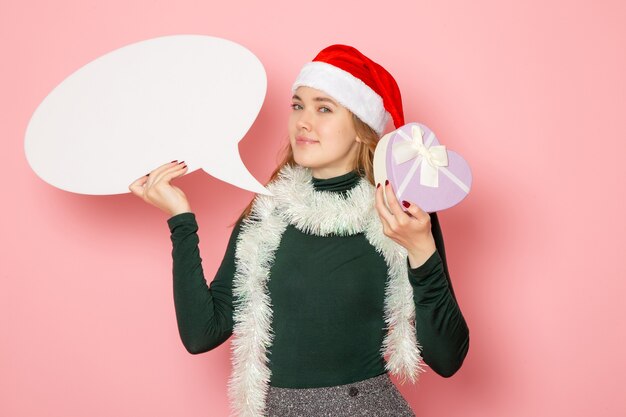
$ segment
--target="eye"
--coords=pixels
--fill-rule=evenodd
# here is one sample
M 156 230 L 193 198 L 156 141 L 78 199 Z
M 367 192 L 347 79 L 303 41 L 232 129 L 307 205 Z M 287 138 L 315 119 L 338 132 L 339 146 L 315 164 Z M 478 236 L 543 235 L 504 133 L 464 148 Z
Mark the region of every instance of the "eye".
M 319 108 L 320 112 L 325 113 L 331 113 L 332 111 L 331 109 L 325 106 L 323 106 Z
M 292 109 L 295 110 L 301 110 L 302 108 L 302 106 L 300 104 L 296 103 L 292 103 L 291 106 Z

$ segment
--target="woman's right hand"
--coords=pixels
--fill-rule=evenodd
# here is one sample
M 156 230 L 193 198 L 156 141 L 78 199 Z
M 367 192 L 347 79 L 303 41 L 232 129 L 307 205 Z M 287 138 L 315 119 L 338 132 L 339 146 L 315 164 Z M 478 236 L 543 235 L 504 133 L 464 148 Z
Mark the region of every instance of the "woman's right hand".
M 162 210 L 172 216 L 182 213 L 192 211 L 186 197 L 182 190 L 169 183 L 173 179 L 181 176 L 187 171 L 187 167 L 183 160 L 182 162 L 172 161 L 153 170 L 149 174 L 138 179 L 129 185 L 129 190 L 135 195 L 139 197 L 146 202 Z

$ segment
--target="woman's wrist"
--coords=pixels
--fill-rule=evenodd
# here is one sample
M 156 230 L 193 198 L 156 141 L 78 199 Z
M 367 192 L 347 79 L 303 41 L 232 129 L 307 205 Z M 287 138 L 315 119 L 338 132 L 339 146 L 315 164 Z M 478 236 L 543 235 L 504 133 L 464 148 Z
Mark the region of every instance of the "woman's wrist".
M 188 212 L 191 212 L 191 208 L 189 207 L 183 207 L 185 208 L 181 208 L 174 210 L 170 213 L 171 217 L 176 216 L 176 215 Z
M 433 236 L 430 234 L 428 239 L 424 242 L 418 247 L 412 248 L 408 250 L 408 258 L 410 267 L 413 269 L 417 268 L 422 265 L 434 254 L 437 249 Z

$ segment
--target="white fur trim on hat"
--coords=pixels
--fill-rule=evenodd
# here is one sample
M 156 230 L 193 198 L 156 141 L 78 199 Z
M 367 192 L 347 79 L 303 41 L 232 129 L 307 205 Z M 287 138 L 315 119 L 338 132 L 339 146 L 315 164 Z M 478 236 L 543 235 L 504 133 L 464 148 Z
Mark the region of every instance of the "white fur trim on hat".
M 389 119 L 389 114 L 385 109 L 382 97 L 361 80 L 348 72 L 325 62 L 313 61 L 303 67 L 291 88 L 294 93 L 298 87 L 303 86 L 311 87 L 322 91 L 336 99 L 340 104 L 347 108 L 377 132 L 381 136 Z

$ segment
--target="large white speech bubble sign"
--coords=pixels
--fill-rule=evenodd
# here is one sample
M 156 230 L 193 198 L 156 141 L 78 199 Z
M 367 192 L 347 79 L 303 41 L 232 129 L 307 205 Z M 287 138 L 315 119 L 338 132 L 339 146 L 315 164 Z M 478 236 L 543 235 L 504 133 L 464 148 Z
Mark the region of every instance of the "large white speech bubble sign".
M 156 167 L 175 159 L 186 161 L 189 173 L 201 167 L 211 175 L 241 188 L 264 194 L 270 194 L 248 171 L 241 160 L 237 145 L 257 117 L 265 97 L 267 83 L 265 71 L 259 59 L 243 46 L 221 38 L 198 35 L 177 35 L 156 38 L 132 44 L 103 55 L 79 69 L 64 80 L 42 101 L 31 118 L 25 134 L 25 151 L 28 162 L 37 175 L 51 185 L 70 192 L 93 195 L 127 194 L 129 184 Z

